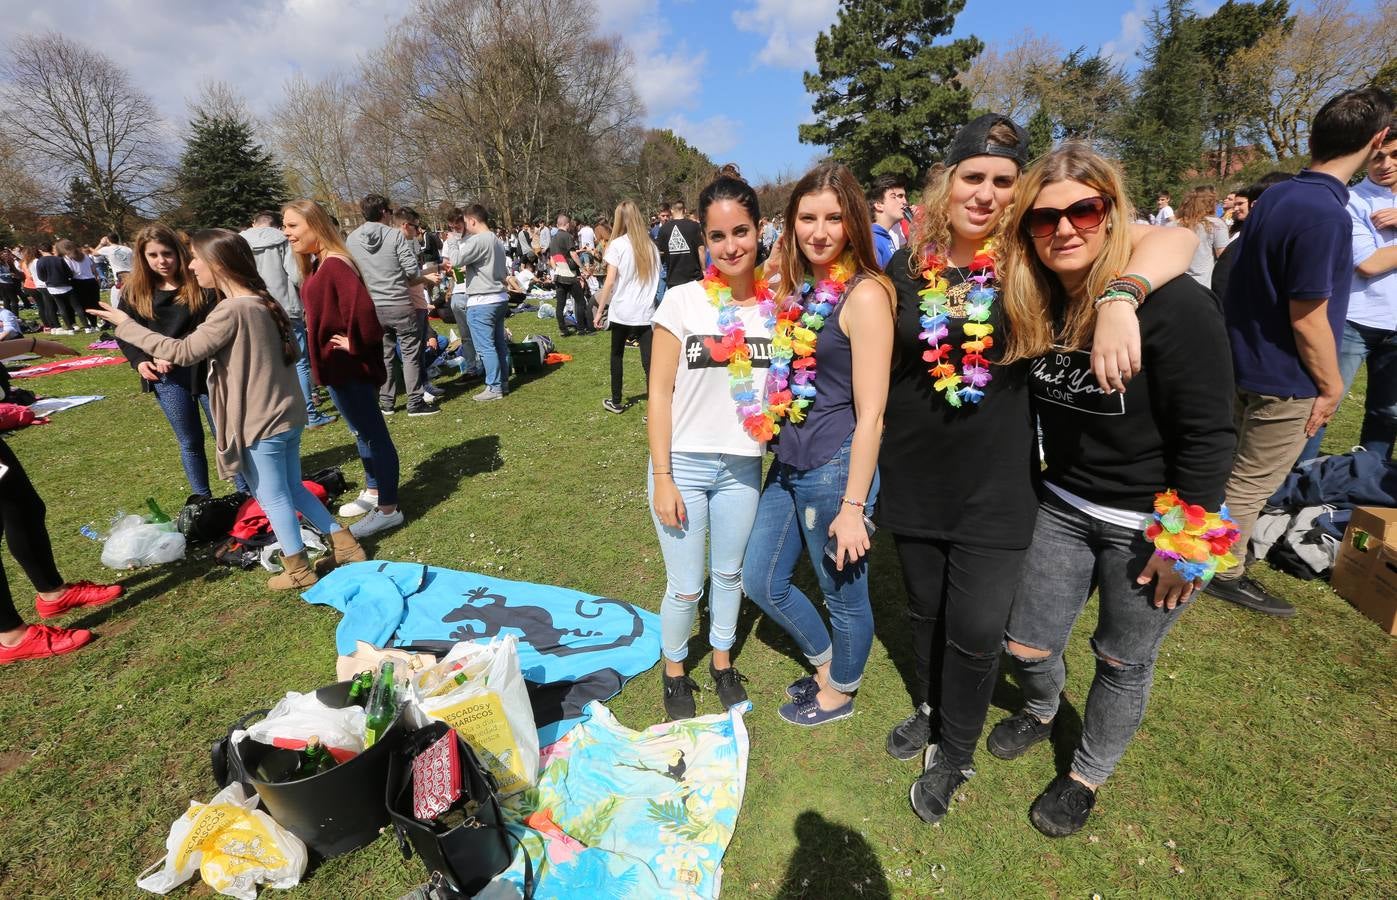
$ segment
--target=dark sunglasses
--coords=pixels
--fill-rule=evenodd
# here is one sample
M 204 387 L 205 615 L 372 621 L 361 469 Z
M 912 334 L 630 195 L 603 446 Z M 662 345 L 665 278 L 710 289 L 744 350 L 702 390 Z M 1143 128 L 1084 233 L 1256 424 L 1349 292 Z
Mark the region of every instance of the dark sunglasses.
M 1110 201 L 1106 198 L 1098 196 L 1079 200 L 1065 209 L 1043 207 L 1030 209 L 1024 218 L 1024 228 L 1031 237 L 1044 238 L 1052 236 L 1057 229 L 1062 218 L 1066 217 L 1074 228 L 1082 230 L 1092 230 L 1099 226 L 1105 218 L 1110 208 Z

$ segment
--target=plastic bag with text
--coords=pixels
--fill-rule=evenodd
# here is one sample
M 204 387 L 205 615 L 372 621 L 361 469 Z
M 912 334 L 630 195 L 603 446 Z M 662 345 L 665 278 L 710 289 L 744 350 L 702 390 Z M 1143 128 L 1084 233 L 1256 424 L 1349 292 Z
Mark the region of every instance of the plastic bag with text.
M 241 784 L 234 783 L 223 789 L 207 805 L 193 800 L 188 811 L 173 823 L 166 845 L 167 855 L 139 877 L 137 887 L 162 895 L 187 882 L 197 870 L 205 883 L 220 893 L 245 900 L 255 900 L 258 883 L 285 890 L 298 884 L 307 866 L 307 851 L 303 842 L 257 808 L 257 796 L 247 797 Z M 147 875 L 162 863 L 162 869 Z
M 497 780 L 502 797 L 514 794 L 536 783 L 539 767 L 539 747 L 538 734 L 521 669 L 515 636 L 508 635 L 485 644 L 458 642 L 438 665 L 413 677 L 419 708 L 429 718 L 446 722 L 470 743 Z

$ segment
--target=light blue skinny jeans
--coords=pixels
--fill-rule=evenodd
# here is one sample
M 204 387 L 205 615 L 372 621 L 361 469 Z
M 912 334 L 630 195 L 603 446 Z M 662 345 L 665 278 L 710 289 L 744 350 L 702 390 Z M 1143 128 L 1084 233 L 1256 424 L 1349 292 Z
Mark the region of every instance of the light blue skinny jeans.
M 300 448 L 302 429 L 296 428 L 256 442 L 243 451 L 243 473 L 252 493 L 267 516 L 285 556 L 304 551 L 297 515 L 298 511 L 320 533 L 327 534 L 341 529 L 324 506 L 302 483 Z
M 761 457 L 714 453 L 671 452 L 669 469 L 685 505 L 686 519 L 678 529 L 664 526 L 653 512 L 654 482 L 653 461 L 648 471 L 647 483 L 652 515 L 666 568 L 666 589 L 660 610 L 663 653 L 667 661 L 682 662 L 687 658 L 690 637 L 707 574 L 709 578 L 710 644 L 714 650 L 729 651 L 734 644 L 741 602 L 742 562 L 760 498 Z

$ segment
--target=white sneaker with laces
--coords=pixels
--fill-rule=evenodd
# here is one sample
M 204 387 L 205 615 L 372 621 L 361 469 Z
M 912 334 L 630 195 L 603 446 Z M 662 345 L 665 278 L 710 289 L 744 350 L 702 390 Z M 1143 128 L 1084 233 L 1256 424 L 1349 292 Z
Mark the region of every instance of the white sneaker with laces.
M 354 500 L 342 505 L 337 512 L 340 517 L 352 517 L 363 516 L 377 508 L 377 494 L 371 494 L 367 491 L 362 491 Z
M 400 509 L 387 514 L 376 508 L 350 527 L 350 533 L 358 540 L 372 535 L 402 525 L 405 517 Z

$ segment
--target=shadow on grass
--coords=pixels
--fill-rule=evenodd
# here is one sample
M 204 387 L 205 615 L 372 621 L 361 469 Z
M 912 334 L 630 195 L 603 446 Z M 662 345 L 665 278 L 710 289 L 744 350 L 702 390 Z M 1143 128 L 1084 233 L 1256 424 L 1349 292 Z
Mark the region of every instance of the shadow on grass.
M 136 571 L 120 581 L 127 591 L 116 601 L 96 609 L 76 621 L 63 624 L 68 628 L 94 628 L 106 622 L 118 614 L 123 613 L 181 584 L 202 579 L 208 579 L 208 575 L 196 571 L 195 564 L 204 564 L 196 560 L 186 560 L 180 564 L 155 567 Z M 214 577 L 223 577 L 221 572 Z
M 805 898 L 859 897 L 863 900 L 890 900 L 892 894 L 876 854 L 866 840 L 857 831 L 831 822 L 812 810 L 806 810 L 797 817 L 794 828 L 798 844 L 789 861 L 781 885 L 774 896 L 782 900 Z
M 326 467 L 337 466 L 342 469 L 351 470 L 358 457 L 357 446 L 352 434 L 345 427 L 344 434 L 348 442 L 324 449 L 302 457 L 301 465 L 303 476 L 314 473 Z M 341 428 L 340 423 L 335 423 L 327 428 Z M 346 470 L 346 478 L 350 477 L 351 472 Z

